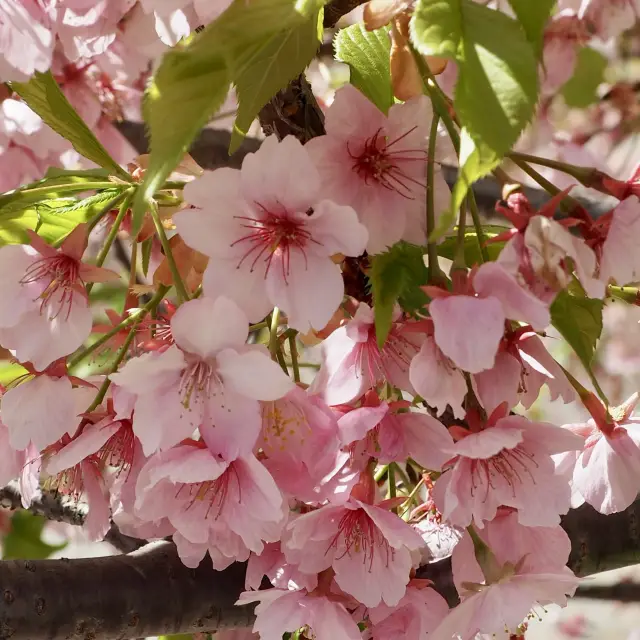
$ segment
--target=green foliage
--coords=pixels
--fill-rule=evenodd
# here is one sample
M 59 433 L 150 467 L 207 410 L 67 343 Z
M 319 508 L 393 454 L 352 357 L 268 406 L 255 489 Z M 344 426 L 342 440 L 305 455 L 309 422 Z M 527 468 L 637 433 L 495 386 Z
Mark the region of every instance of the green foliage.
M 319 46 L 318 25 L 318 14 L 289 29 L 265 35 L 251 46 L 238 48 L 233 58 L 233 77 L 238 97 L 239 104 L 230 146 L 231 154 L 239 147 L 251 124 L 261 109 L 275 93 L 286 86 L 288 82 L 302 73 L 314 56 Z
M 216 20 L 199 33 L 165 54 L 145 94 L 144 112 L 151 139 L 149 164 L 142 187 L 136 195 L 133 207 L 133 232 L 139 230 L 149 200 L 179 162 L 197 134 L 224 101 L 232 82 L 239 86 L 239 120 L 234 145 L 238 140 L 237 136 L 262 105 L 255 107 L 260 100 L 268 101 L 270 91 L 274 92 L 295 74 L 294 69 L 301 71 L 313 55 L 311 44 L 302 42 L 303 32 L 312 42 L 317 39 L 318 13 L 324 2 L 320 0 L 264 0 L 248 3 L 244 0 L 236 1 Z M 266 67 L 278 70 L 278 75 L 273 78 L 260 75 Z M 283 55 L 293 56 L 297 53 L 306 59 L 284 60 Z M 260 83 L 259 91 L 248 85 L 252 82 Z M 285 44 L 278 42 L 278 38 L 285 40 Z
M 472 183 L 496 167 L 502 158 L 511 148 L 533 115 L 537 97 L 538 81 L 536 53 L 520 23 L 501 12 L 493 10 L 472 0 L 418 0 L 411 24 L 412 42 L 422 54 L 447 56 L 458 63 L 459 73 L 454 102 L 456 112 L 463 127 L 460 152 L 460 175 L 453 191 L 451 211 L 442 218 L 431 239 L 439 238 L 451 224 Z
M 529 41 L 533 46 L 534 50 L 539 58 L 542 51 L 544 29 L 551 15 L 557 0 L 536 0 L 532 2 L 531 0 L 508 0 L 512 8 L 524 30 Z
M 463 247 L 464 246 L 465 263 L 470 267 L 482 263 L 482 256 L 480 250 L 480 244 L 475 230 L 468 228 L 465 232 Z M 457 235 L 454 233 L 443 240 L 438 246 L 438 254 L 443 257 L 453 261 L 457 246 Z M 507 227 L 495 225 L 483 225 L 484 234 L 486 239 L 490 239 L 507 230 Z M 499 242 L 491 243 L 486 246 L 490 260 L 496 260 L 505 244 L 504 240 Z
M 53 553 L 64 548 L 67 544 L 51 545 L 42 540 L 42 534 L 46 521 L 42 516 L 37 516 L 27 511 L 20 510 L 15 512 L 11 518 L 11 527 L 9 532 L 4 538 L 2 543 L 3 551 L 3 559 L 43 559 L 48 557 Z
M 574 73 L 567 83 L 562 87 L 561 92 L 568 107 L 585 108 L 598 100 L 597 89 L 604 80 L 604 75 L 608 65 L 607 59 L 600 52 L 588 47 L 579 49 L 577 64 Z
M 5 204 L 0 198 L 0 245 L 22 243 L 28 240 L 26 229 L 36 230 L 46 242 L 55 243 L 72 231 L 78 224 L 90 220 L 96 212 L 108 206 L 109 202 L 120 198 L 121 190 L 115 189 L 100 192 L 81 200 L 72 197 L 48 198 L 47 196 L 55 192 L 56 186 L 51 186 L 52 191 L 47 194 L 28 192 L 16 192 L 16 197 Z M 80 186 L 80 190 L 87 191 L 86 186 Z
M 10 83 L 12 88 L 42 119 L 48 125 L 59 134 L 72 143 L 73 147 L 83 156 L 115 174 L 127 179 L 129 175 L 116 163 L 75 110 L 64 95 L 50 71 L 44 73 L 37 73 L 26 83 Z
M 9 361 L 0 361 L 0 385 L 5 387 L 17 378 L 27 373 L 27 370 L 20 365 Z
M 369 277 L 371 284 L 374 308 L 376 334 L 378 345 L 383 347 L 391 327 L 394 307 L 397 301 L 406 311 L 414 311 L 423 307 L 429 299 L 419 287 L 427 282 L 428 272 L 423 259 L 424 249 L 421 247 L 404 242 L 399 242 L 386 252 L 373 257 Z
M 351 83 L 357 88 L 382 111 L 386 113 L 393 104 L 394 99 L 390 76 L 390 40 L 387 28 L 381 28 L 374 31 L 367 31 L 362 23 L 357 23 L 339 31 L 334 41 L 334 46 L 337 59 L 349 65 Z
M 552 324 L 569 344 L 580 360 L 590 377 L 595 388 L 601 397 L 605 399 L 604 395 L 591 369 L 591 365 L 602 330 L 603 324 L 602 316 L 604 301 L 588 298 L 581 295 L 574 295 L 568 291 L 562 291 L 556 297 L 550 308 Z

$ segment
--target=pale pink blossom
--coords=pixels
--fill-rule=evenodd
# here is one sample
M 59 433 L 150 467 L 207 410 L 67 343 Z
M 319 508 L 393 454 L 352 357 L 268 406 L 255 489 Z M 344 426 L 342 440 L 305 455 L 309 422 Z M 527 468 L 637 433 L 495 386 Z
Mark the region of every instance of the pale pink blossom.
M 344 285 L 339 267 L 330 257 L 338 253 L 355 257 L 364 251 L 368 233 L 350 207 L 337 205 L 324 197 L 332 192 L 322 183 L 306 149 L 291 135 L 280 142 L 270 135 L 256 152 L 245 157 L 241 170 L 225 168 L 210 172 L 187 185 L 184 190 L 184 200 L 198 208 L 183 210 L 174 216 L 178 231 L 189 246 L 210 257 L 203 284 L 205 294 L 212 297 L 227 295 L 236 301 L 252 321 L 261 320 L 275 305 L 287 314 L 289 325 L 303 332 L 324 328 L 344 298 Z
M 449 452 L 453 444 L 453 440 L 446 427 L 435 418 L 423 412 L 406 409 L 405 402 L 388 404 L 384 403 L 379 406 L 364 406 L 344 414 L 338 421 L 343 444 L 358 448 L 359 443 L 367 455 L 376 458 L 382 463 L 405 459 L 411 457 L 428 469 L 439 470 L 446 461 L 451 457 Z
M 251 554 L 247 566 L 245 581 L 245 589 L 259 590 L 263 577 L 266 576 L 274 587 L 284 589 L 294 590 L 303 588 L 310 592 L 318 586 L 317 574 L 305 574 L 301 572 L 294 566 L 288 563 L 281 549 L 281 542 L 265 544 L 263 551 L 259 555 Z
M 4 486 L 11 480 L 18 478 L 25 463 L 25 451 L 17 451 L 10 443 L 10 432 L 6 426 L 0 421 L 0 485 Z
M 0 248 L 0 295 L 5 299 L 13 300 L 11 305 L 3 305 L 0 311 L 0 344 L 11 350 L 21 362 L 31 361 L 37 370 L 42 370 L 56 360 L 71 353 L 81 346 L 91 332 L 92 316 L 84 284 L 88 282 L 102 282 L 120 278 L 114 272 L 84 263 L 80 260 L 88 243 L 86 225 L 78 225 L 63 242 L 59 249 L 52 248 L 33 232 L 29 231 L 31 245 L 8 245 Z
M 640 280 L 640 260 L 636 249 L 640 235 L 640 201 L 637 196 L 629 196 L 613 210 L 611 222 L 606 238 L 603 244 L 600 262 L 600 278 L 603 283 L 607 284 L 611 279 L 620 286 Z
M 67 375 L 65 366 L 54 365 L 42 373 L 35 373 L 32 369 L 19 384 L 15 384 L 4 392 L 0 405 L 0 416 L 9 433 L 9 442 L 12 448 L 17 451 L 25 450 L 31 442 L 39 451 L 57 441 L 66 434 L 73 435 L 81 421 L 80 415 L 87 409 L 97 391 L 93 386 L 83 382 L 82 386 L 72 387 L 81 380 Z
M 444 598 L 433 589 L 417 580 L 412 580 L 408 585 L 405 595 L 395 607 L 390 607 L 382 604 L 368 610 L 368 616 L 371 624 L 369 628 L 372 640 L 404 640 L 408 638 L 412 640 L 426 640 L 430 634 L 447 615 L 449 608 Z
M 324 187 L 336 202 L 353 207 L 370 234 L 366 248 L 369 253 L 379 253 L 402 239 L 418 244 L 425 242 L 426 200 L 425 190 L 426 158 L 430 122 L 432 118 L 429 100 L 423 95 L 391 107 L 388 116 L 384 114 L 359 91 L 349 83 L 338 90 L 334 100 L 326 115 L 326 135 L 313 138 L 306 145 L 320 173 Z M 435 170 L 436 213 L 446 210 L 450 193 L 440 170 Z
M 26 82 L 36 71 L 44 72 L 50 67 L 55 39 L 55 2 L 48 0 L 41 2 L 34 0 L 0 0 L 0 14 L 2 18 L 0 25 L 0 81 Z
M 166 517 L 184 539 L 183 549 L 189 549 L 189 543 L 196 546 L 198 553 L 194 555 L 191 549 L 189 566 L 196 566 L 207 550 L 215 554 L 216 550 L 230 562 L 239 558 L 227 556 L 228 549 L 235 554 L 240 549 L 245 560 L 250 550 L 260 554 L 264 541 L 273 542 L 279 539 L 285 522 L 282 496 L 273 479 L 265 468 L 252 454 L 227 462 L 214 455 L 200 443 L 186 441 L 185 443 L 151 457 L 140 472 L 137 481 L 135 511 L 139 517 L 149 521 L 156 521 Z
M 358 398 L 371 388 L 385 382 L 411 393 L 413 388 L 409 379 L 409 369 L 411 361 L 419 350 L 426 335 L 416 330 L 421 326 L 417 323 L 401 322 L 397 313 L 384 346 L 380 350 L 376 337 L 373 310 L 364 303 L 360 303 L 354 317 L 345 325 L 335 330 L 322 344 L 323 359 L 321 368 L 311 386 L 312 392 L 321 394 L 328 405 L 346 404 Z
M 310 394 L 296 385 L 286 396 L 277 400 L 261 403 L 262 425 L 258 443 L 265 457 L 263 462 L 283 491 L 301 500 L 313 502 L 319 498 L 315 493 L 324 478 L 334 467 L 339 446 L 337 417 L 327 406 L 321 398 Z
M 404 595 L 412 563 L 410 550 L 419 548 L 423 543 L 418 533 L 396 515 L 385 509 L 364 503 L 352 498 L 342 506 L 326 506 L 297 518 L 289 526 L 291 534 L 284 549 L 285 556 L 304 573 L 318 573 L 332 566 L 335 572 L 335 581 L 340 588 L 368 607 L 377 606 L 382 601 L 394 607 Z
M 583 0 L 579 12 L 580 17 L 588 24 L 590 29 L 602 40 L 608 40 L 617 36 L 633 26 L 640 15 L 640 2 L 636 0 Z
M 523 570 L 540 573 L 561 571 L 568 561 L 571 548 L 571 542 L 568 535 L 561 526 L 547 527 L 526 527 L 519 523 L 517 513 L 510 509 L 501 508 L 493 520 L 485 523 L 484 528 L 475 532 L 488 546 L 500 565 L 508 562 L 514 565 L 520 563 Z M 467 531 L 453 550 L 451 559 L 454 584 L 461 595 L 465 593 L 464 583 L 475 582 L 485 582 L 482 570 L 477 560 L 472 539 Z
M 281 640 L 284 633 L 297 631 L 301 627 L 309 627 L 314 638 L 318 640 L 361 640 L 362 636 L 356 623 L 341 603 L 320 593 L 309 593 L 305 590 L 291 591 L 280 589 L 267 589 L 269 590 L 243 592 L 236 604 L 243 605 L 253 602 L 259 602 L 255 610 L 256 620 L 252 630 L 259 634 L 260 640 Z
M 409 373 L 411 383 L 416 392 L 425 400 L 428 405 L 436 408 L 439 415 L 449 406 L 456 418 L 464 418 L 465 411 L 462 406 L 467 393 L 467 385 L 463 373 L 442 352 L 431 335 L 424 340 L 420 350 L 411 361 Z
M 458 427 L 456 433 L 458 440 L 450 451 L 453 461 L 451 470 L 443 474 L 436 482 L 434 492 L 435 503 L 445 519 L 454 525 L 464 527 L 474 522 L 481 528 L 482 522 L 492 520 L 500 506 L 509 506 L 518 509 L 518 520 L 526 526 L 554 526 L 560 522 L 559 515 L 567 512 L 570 505 L 570 489 L 564 477 L 555 473 L 555 464 L 550 455 L 580 448 L 580 439 L 566 430 L 547 423 L 532 422 L 521 416 L 505 414 L 506 410 L 504 404 L 491 415 L 485 428 L 468 431 Z M 546 500 L 540 500 L 539 495 L 544 495 Z
M 560 469 L 569 471 L 574 494 L 573 506 L 577 506 L 583 499 L 600 512 L 606 514 L 616 513 L 624 510 L 635 500 L 640 490 L 640 419 L 631 416 L 638 402 L 638 395 L 635 394 L 621 406 L 611 411 L 611 418 L 607 419 L 601 403 L 596 397 L 591 398 L 590 410 L 595 417 L 583 423 L 565 425 L 565 429 L 579 436 L 582 440 L 581 450 L 577 452 L 571 451 L 556 458 Z
M 566 595 L 573 595 L 578 585 L 579 581 L 567 567 L 562 567 L 553 572 L 532 572 L 520 564 L 504 563 L 498 570 L 493 580 L 487 584 L 479 583 L 466 583 L 467 592 L 463 592 L 461 603 L 450 611 L 441 624 L 429 634 L 429 640 L 449 640 L 454 637 L 463 640 L 471 640 L 480 633 L 507 639 L 522 630 L 521 626 L 536 605 L 544 606 L 553 603 L 566 607 L 567 601 Z
M 171 330 L 175 343 L 163 352 L 148 353 L 132 359 L 117 373 L 110 376 L 114 383 L 137 395 L 133 426 L 147 456 L 158 449 L 165 450 L 199 430 L 212 451 L 228 460 L 251 452 L 261 429 L 259 400 L 268 401 L 278 399 L 291 390 L 293 383 L 259 346 L 245 346 L 248 333 L 248 319 L 235 303 L 223 296 L 214 301 L 208 298 L 198 298 L 183 304 L 171 318 Z

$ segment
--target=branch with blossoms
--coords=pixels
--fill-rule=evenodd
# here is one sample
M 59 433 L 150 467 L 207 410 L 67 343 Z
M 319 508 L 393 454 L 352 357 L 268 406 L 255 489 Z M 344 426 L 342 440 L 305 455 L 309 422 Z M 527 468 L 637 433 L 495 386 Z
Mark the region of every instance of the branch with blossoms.
M 98 560 L 3 562 L 2 635 L 100 637 L 251 627 L 265 640 L 314 637 L 318 640 L 415 637 L 445 640 L 495 634 L 523 635 L 532 612 L 551 603 L 565 605 L 583 575 L 636 558 L 640 454 L 636 395 L 614 404 L 593 362 L 607 304 L 638 304 L 640 207 L 637 170 L 628 180 L 602 169 L 524 151 L 519 140 L 535 117 L 543 118 L 592 37 L 613 38 L 636 9 L 624 0 L 605 13 L 601 0 L 584 0 L 577 11 L 566 2 L 480 3 L 468 1 L 367 2 L 361 21 L 337 30 L 335 56 L 350 67 L 350 80 L 321 106 L 304 74 L 320 43 L 319 25 L 332 26 L 355 2 L 218 2 L 185 2 L 170 12 L 158 2 L 86 10 L 74 3 L 13 8 L 2 24 L 0 78 L 9 85 L 2 107 L 11 155 L 47 159 L 52 144 L 86 159 L 85 168 L 53 169 L 0 195 L 0 238 L 0 293 L 12 303 L 0 307 L 0 345 L 14 357 L 0 403 L 0 483 L 18 487 L 22 504 L 35 510 L 43 495 L 60 495 L 86 513 L 82 525 L 89 539 L 102 540 L 114 525 L 126 536 L 157 542 L 131 554 Z M 256 117 L 268 136 L 236 165 L 204 170 L 185 152 L 207 121 L 221 109 L 232 84 L 238 101 L 229 151 L 240 150 Z M 119 100 L 143 87 L 150 154 L 125 161 L 101 130 L 107 103 L 124 116 Z M 480 218 L 475 183 L 492 174 L 505 190 L 496 208 L 511 226 L 489 226 Z M 542 392 L 591 416 L 570 424 L 550 424 L 530 412 Z M 576 196 L 574 182 L 601 193 L 605 214 L 593 218 Z M 576 354 L 581 370 L 559 363 L 549 349 L 551 333 Z M 542 205 L 533 204 L 512 173 L 535 183 L 551 197 Z M 136 83 L 121 70 L 128 45 L 142 55 Z M 39 132 L 43 147 L 23 152 L 28 132 Z M 126 266 L 111 260 L 114 245 L 128 246 Z M 445 164 L 458 165 L 453 186 L 443 177 Z M 158 57 L 150 77 L 143 51 Z M 123 295 L 101 305 L 110 286 Z

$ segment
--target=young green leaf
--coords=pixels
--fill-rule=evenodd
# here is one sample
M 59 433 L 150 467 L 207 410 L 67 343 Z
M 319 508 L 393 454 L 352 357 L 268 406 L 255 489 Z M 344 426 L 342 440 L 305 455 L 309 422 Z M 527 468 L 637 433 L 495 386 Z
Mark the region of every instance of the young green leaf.
M 470 267 L 481 264 L 482 260 L 478 238 L 475 229 L 469 229 L 465 230 L 464 245 L 465 262 Z M 450 260 L 454 259 L 457 246 L 457 236 L 455 228 L 453 234 L 445 238 L 438 246 L 438 255 Z M 483 225 L 483 231 L 486 239 L 490 239 L 507 230 L 508 227 L 493 225 Z M 505 245 L 504 241 L 490 243 L 486 246 L 490 260 L 496 260 Z
M 394 307 L 397 301 L 407 312 L 415 311 L 423 307 L 428 299 L 418 287 L 427 283 L 427 269 L 424 263 L 422 247 L 403 242 L 399 242 L 384 253 L 374 256 L 369 274 L 373 298 L 376 336 L 379 347 L 383 346 L 391 328 Z
M 229 150 L 232 154 L 239 147 L 251 124 L 260 110 L 276 92 L 285 87 L 288 82 L 303 72 L 313 58 L 319 46 L 318 29 L 318 13 L 298 24 L 294 24 L 291 28 L 263 36 L 249 46 L 244 46 L 236 50 L 235 54 L 229 57 L 232 75 L 238 98 L 238 108 Z
M 47 125 L 69 141 L 81 155 L 124 179 L 129 179 L 129 175 L 109 154 L 72 106 L 64 95 L 50 71 L 44 73 L 37 73 L 26 83 L 11 83 L 11 87 Z
M 351 83 L 357 88 L 382 111 L 386 113 L 394 102 L 393 90 L 390 78 L 390 40 L 388 28 L 382 28 L 372 31 L 367 31 L 362 23 L 357 23 L 340 30 L 334 40 L 334 46 L 337 59 L 349 65 Z
M 508 0 L 518 20 L 522 26 L 529 41 L 533 46 L 537 56 L 539 58 L 542 51 L 544 29 L 551 15 L 557 0 L 536 0 L 532 2 L 531 0 Z
M 573 75 L 562 88 L 561 92 L 567 105 L 576 108 L 585 108 L 598 100 L 597 90 L 599 86 L 605 79 L 605 72 L 608 66 L 608 60 L 603 54 L 589 47 L 582 47 L 578 53 L 578 60 Z
M 604 399 L 604 395 L 591 369 L 591 365 L 602 330 L 603 325 L 602 314 L 604 305 L 603 301 L 572 294 L 567 291 L 561 291 L 556 297 L 550 308 L 552 324 L 569 344 L 580 360 L 591 379 L 600 396 Z
M 463 17 L 461 3 L 457 0 L 418 0 L 410 24 L 410 30 L 412 42 L 421 54 L 428 55 L 446 57 L 456 60 L 460 57 L 460 45 L 463 35 Z

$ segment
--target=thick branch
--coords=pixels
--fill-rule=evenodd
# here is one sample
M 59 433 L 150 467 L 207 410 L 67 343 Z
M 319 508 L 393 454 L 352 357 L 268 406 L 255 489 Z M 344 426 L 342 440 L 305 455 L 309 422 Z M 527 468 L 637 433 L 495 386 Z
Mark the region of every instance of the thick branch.
M 202 563 L 198 569 L 189 569 L 182 564 L 172 543 L 164 541 L 150 544 L 138 551 L 128 555 L 84 559 L 27 561 L 11 560 L 0 563 L 0 640 L 31 640 L 41 638 L 73 640 L 80 639 L 93 640 L 142 637 L 247 626 L 251 624 L 253 607 L 234 607 L 235 602 L 243 584 L 245 567 L 239 563 L 222 572 L 213 572 L 208 561 Z
M 183 566 L 171 542 L 153 543 L 130 555 L 74 560 L 9 561 L 0 563 L 0 640 L 29 640 L 33 638 L 76 639 L 128 638 L 171 633 L 183 633 L 249 626 L 253 619 L 252 608 L 235 608 L 233 604 L 243 589 L 245 566 L 239 562 L 223 572 L 214 572 L 207 558 L 195 571 Z M 640 499 L 624 512 L 605 517 L 586 505 L 572 511 L 561 521 L 572 542 L 572 551 L 568 565 L 581 576 L 640 562 Z M 456 598 L 452 582 L 449 558 L 421 568 L 418 576 L 432 579 L 437 589 L 453 604 Z
M 36 515 L 42 516 L 50 520 L 79 526 L 83 524 L 87 513 L 87 505 L 68 498 L 56 492 L 48 491 L 42 491 L 31 503 L 28 510 Z M 146 542 L 126 535 L 120 532 L 113 522 L 104 539 L 123 553 L 129 553 L 141 547 Z M 19 487 L 16 482 L 12 482 L 0 489 L 0 507 L 12 510 L 22 509 L 22 501 Z

